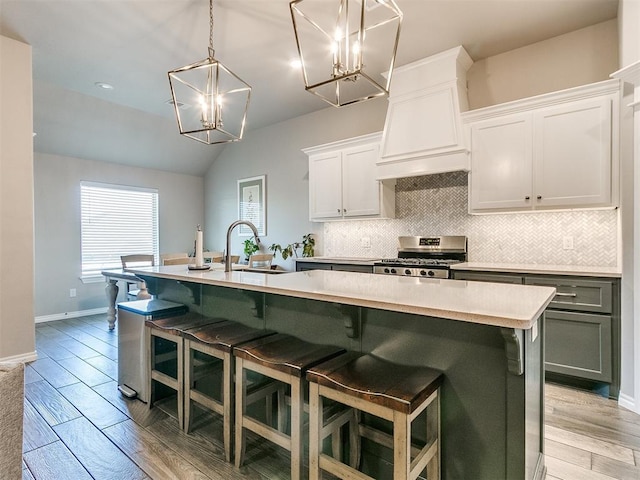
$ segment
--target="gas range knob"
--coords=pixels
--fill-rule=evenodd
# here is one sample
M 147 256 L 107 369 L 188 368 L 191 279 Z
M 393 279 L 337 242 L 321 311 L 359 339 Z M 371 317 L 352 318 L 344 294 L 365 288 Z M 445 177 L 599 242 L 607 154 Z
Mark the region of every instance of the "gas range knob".
M 427 271 L 423 270 L 421 270 L 420 273 L 421 276 L 425 276 L 427 275 Z
M 396 270 L 397 269 L 393 268 L 391 270 L 390 268 L 390 273 L 392 274 L 396 274 Z
M 385 274 L 389 274 L 390 273 L 390 269 L 388 268 L 384 268 L 384 272 Z
M 406 274 L 404 275 L 411 275 L 411 270 L 409 269 L 405 269 L 404 273 Z
M 428 276 L 433 277 L 435 274 L 435 272 L 430 270 L 429 272 L 428 270 Z

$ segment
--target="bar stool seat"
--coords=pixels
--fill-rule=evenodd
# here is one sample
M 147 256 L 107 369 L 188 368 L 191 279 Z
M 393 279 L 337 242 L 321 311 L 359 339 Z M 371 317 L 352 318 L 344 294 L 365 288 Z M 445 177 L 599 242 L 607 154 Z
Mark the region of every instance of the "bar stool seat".
M 247 342 L 272 335 L 277 332 L 254 328 L 235 322 L 227 320 L 190 329 L 183 331 L 184 345 L 184 431 L 189 434 L 192 424 L 192 417 L 193 402 L 222 416 L 223 420 L 223 436 L 226 459 L 231 462 L 234 397 L 233 391 L 234 358 L 232 354 L 233 348 Z M 254 403 L 261 399 L 268 399 L 275 391 L 274 387 L 270 389 L 265 385 L 261 385 L 261 389 L 254 392 L 248 403 Z M 211 377 L 221 374 L 220 382 L 210 382 Z M 211 392 L 212 387 L 220 385 L 220 392 Z M 202 389 L 198 384 L 204 384 Z
M 309 421 L 310 469 L 309 480 L 321 479 L 321 472 L 325 471 L 343 479 L 374 479 L 369 476 L 323 452 L 322 444 L 327 435 L 324 431 L 325 422 L 322 415 L 323 399 L 329 399 L 391 422 L 393 427 L 393 436 L 366 425 L 360 425 L 360 435 L 393 449 L 393 480 L 416 479 L 426 467 L 428 480 L 440 479 L 440 401 L 439 390 L 445 376 L 440 372 L 427 367 L 399 365 L 379 358 L 373 355 L 354 352 L 349 353 L 310 368 L 306 374 L 310 387 L 310 417 Z M 424 411 L 426 420 L 426 441 L 423 447 L 412 447 L 412 422 Z
M 341 347 L 313 344 L 285 334 L 276 334 L 234 348 L 233 352 L 236 359 L 236 414 L 235 463 L 237 467 L 242 466 L 246 441 L 246 429 L 290 451 L 291 455 L 291 479 L 296 480 L 301 479 L 302 467 L 302 449 L 305 373 L 309 368 L 342 354 L 346 351 Z M 291 409 L 289 418 L 290 424 L 290 436 L 284 432 L 283 411 L 282 405 L 278 410 L 278 429 L 266 424 L 246 414 L 247 376 L 249 370 L 289 385 Z
M 160 318 L 150 318 L 145 320 L 145 342 L 147 346 L 147 376 L 149 397 L 148 408 L 151 409 L 157 401 L 167 396 L 167 389 L 176 391 L 176 414 L 179 426 L 182 430 L 184 426 L 183 406 L 184 401 L 183 366 L 183 331 L 210 324 L 224 321 L 224 319 L 209 318 L 192 312 L 184 315 Z

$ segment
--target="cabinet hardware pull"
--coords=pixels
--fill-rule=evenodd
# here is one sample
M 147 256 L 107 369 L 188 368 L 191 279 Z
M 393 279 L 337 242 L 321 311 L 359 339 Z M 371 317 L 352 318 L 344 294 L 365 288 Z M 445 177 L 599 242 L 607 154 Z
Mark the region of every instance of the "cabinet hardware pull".
M 345 209 L 343 209 L 343 213 L 346 213 L 348 211 Z
M 539 194 L 537 197 L 538 200 L 541 200 L 542 198 L 541 194 L 540 196 Z
M 337 209 L 337 212 L 340 213 L 341 213 L 341 209 Z
M 525 200 L 530 200 L 530 196 L 525 196 Z
M 577 297 L 577 293 L 571 293 L 557 292 L 556 295 L 558 297 L 569 297 L 573 298 Z

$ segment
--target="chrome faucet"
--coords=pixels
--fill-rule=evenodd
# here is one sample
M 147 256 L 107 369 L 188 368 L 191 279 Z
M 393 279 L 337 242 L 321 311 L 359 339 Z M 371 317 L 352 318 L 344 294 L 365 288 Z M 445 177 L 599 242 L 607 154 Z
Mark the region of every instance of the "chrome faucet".
M 225 268 L 225 272 L 230 272 L 231 270 L 230 238 L 232 231 L 235 227 L 241 224 L 248 225 L 246 226 L 250 227 L 254 235 L 255 240 L 258 245 L 260 244 L 260 241 L 257 230 L 254 224 L 248 221 L 242 220 L 237 220 L 230 225 L 227 232 L 226 239 L 226 249 Z

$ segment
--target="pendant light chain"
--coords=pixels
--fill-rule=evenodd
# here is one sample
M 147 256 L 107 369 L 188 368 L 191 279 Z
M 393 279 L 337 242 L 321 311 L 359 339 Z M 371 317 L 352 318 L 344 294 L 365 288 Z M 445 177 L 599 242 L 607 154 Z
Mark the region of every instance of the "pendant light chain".
M 210 20 L 209 25 L 210 29 L 209 40 L 209 45 L 208 49 L 209 53 L 209 59 L 213 60 L 215 53 L 213 46 L 213 30 L 214 26 L 213 9 L 213 0 L 209 0 L 210 5 L 209 12 Z

